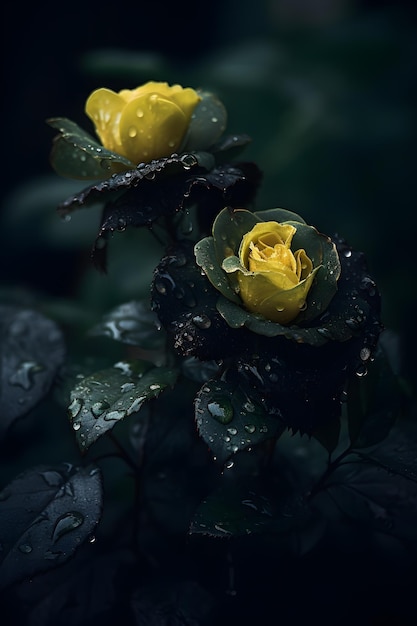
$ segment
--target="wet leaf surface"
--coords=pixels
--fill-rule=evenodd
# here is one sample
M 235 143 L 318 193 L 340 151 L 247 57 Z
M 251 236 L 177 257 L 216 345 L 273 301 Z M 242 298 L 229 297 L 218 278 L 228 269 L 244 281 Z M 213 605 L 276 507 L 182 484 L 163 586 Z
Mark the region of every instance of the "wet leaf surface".
M 148 363 L 137 361 L 132 362 L 122 361 L 117 363 L 112 367 L 97 372 L 81 380 L 71 392 L 68 411 L 78 444 L 82 451 L 86 451 L 97 439 L 110 430 L 121 420 L 130 415 L 139 411 L 144 402 L 156 397 L 168 386 L 173 386 L 179 373 L 175 370 L 163 367 L 150 367 Z
M 77 468 L 68 463 L 57 466 L 39 466 L 24 472 L 8 484 L 0 494 L 0 532 L 2 543 L 0 574 L 0 581 L 2 589 L 25 577 L 30 577 L 66 562 L 86 539 L 92 535 L 101 517 L 102 501 L 101 471 L 94 464 L 83 468 Z
M 114 308 L 110 312 L 103 316 L 102 321 L 91 329 L 89 333 L 90 336 L 105 336 L 117 341 L 130 345 L 137 346 L 146 349 L 160 349 L 165 341 L 164 333 L 160 332 L 161 326 L 157 316 L 154 312 L 150 311 L 147 305 L 144 301 L 130 301 Z
M 4 434 L 12 423 L 18 418 L 24 415 L 38 403 L 49 391 L 59 368 L 63 364 L 66 353 L 63 334 L 58 326 L 51 320 L 36 311 L 12 306 L 0 305 L 0 436 Z
M 258 398 L 254 397 L 241 386 L 224 381 L 210 380 L 201 387 L 195 401 L 195 417 L 198 431 L 211 450 L 213 454 L 220 462 L 224 462 L 231 456 L 241 450 L 246 449 L 278 435 L 283 431 L 284 427 L 278 417 L 269 415 L 260 402 Z

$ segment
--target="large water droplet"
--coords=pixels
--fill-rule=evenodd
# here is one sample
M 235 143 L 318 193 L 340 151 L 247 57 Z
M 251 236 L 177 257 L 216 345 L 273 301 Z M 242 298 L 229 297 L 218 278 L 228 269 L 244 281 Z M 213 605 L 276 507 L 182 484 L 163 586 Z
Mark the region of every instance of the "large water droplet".
M 49 470 L 42 472 L 41 471 L 40 475 L 44 480 L 48 486 L 54 487 L 61 486 L 62 482 L 63 482 L 63 478 L 61 474 L 55 471 L 47 471 Z
M 68 408 L 68 411 L 72 419 L 76 418 L 79 414 L 82 408 L 83 404 L 83 400 L 82 400 L 78 398 L 74 398 Z
M 22 544 L 20 545 L 19 546 L 19 551 L 25 554 L 28 554 L 32 552 L 33 548 L 33 547 L 28 544 Z
M 16 386 L 19 386 L 25 390 L 30 390 L 34 383 L 33 376 L 34 374 L 40 372 L 44 369 L 41 365 L 33 361 L 23 361 L 18 367 L 15 372 L 11 375 L 9 379 L 9 383 Z
M 107 421 L 115 421 L 123 418 L 127 415 L 125 410 L 115 410 L 109 412 L 104 415 L 104 419 Z
M 53 543 L 55 543 L 64 535 L 70 532 L 80 526 L 84 521 L 84 517 L 80 512 L 71 511 L 59 517 L 55 524 L 52 534 L 51 538 Z
M 216 401 L 208 402 L 207 408 L 210 414 L 218 421 L 223 424 L 227 424 L 231 422 L 233 418 L 233 408 L 230 403 L 220 403 Z
M 107 401 L 103 400 L 104 401 L 99 401 L 93 404 L 91 408 L 91 412 L 95 418 L 97 418 L 101 416 L 106 410 L 110 408 L 110 404 Z
M 193 322 L 198 328 L 203 329 L 208 329 L 211 325 L 211 321 L 209 317 L 204 314 L 200 314 L 198 315 L 193 316 L 192 320 Z

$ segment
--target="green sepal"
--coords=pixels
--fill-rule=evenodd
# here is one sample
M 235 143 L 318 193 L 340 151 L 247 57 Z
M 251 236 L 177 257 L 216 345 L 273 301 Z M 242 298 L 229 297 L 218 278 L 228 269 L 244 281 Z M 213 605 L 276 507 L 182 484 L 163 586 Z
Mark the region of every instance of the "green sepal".
M 240 299 L 233 290 L 226 274 L 222 269 L 217 260 L 214 241 L 213 237 L 206 237 L 198 242 L 194 247 L 194 251 L 197 265 L 201 267 L 208 278 L 215 288 L 227 298 L 238 304 L 241 302 Z

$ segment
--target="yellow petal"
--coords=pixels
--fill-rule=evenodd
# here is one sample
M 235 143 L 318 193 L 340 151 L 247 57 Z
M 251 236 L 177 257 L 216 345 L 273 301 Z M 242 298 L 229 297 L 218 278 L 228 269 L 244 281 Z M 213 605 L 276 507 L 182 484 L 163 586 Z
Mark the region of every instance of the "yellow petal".
M 243 237 L 239 249 L 239 257 L 243 266 L 248 268 L 248 261 L 250 250 L 251 241 L 256 245 L 259 239 L 260 241 L 260 247 L 264 247 L 270 243 L 272 243 L 272 247 L 277 243 L 283 244 L 287 247 L 290 247 L 292 238 L 296 231 L 296 228 L 289 224 L 274 222 L 259 222 L 247 233 Z
M 167 156 L 176 151 L 179 147 L 188 125 L 188 121 L 183 112 L 174 102 L 151 93 L 137 97 L 129 102 L 122 111 L 119 126 L 120 138 L 122 146 L 122 154 L 135 163 L 145 162 Z
M 168 83 L 150 81 L 132 90 L 122 89 L 118 94 L 108 89 L 98 89 L 91 94 L 86 103 L 86 112 L 95 124 L 97 133 L 104 147 L 126 157 L 136 164 L 168 156 L 179 149 L 191 119 L 195 107 L 201 99 L 195 90 L 177 85 L 169 86 Z
M 260 315 L 269 320 L 283 324 L 287 324 L 296 318 L 305 303 L 307 295 L 313 281 L 317 268 L 307 278 L 291 288 L 283 289 L 278 287 L 271 279 L 272 273 L 243 274 L 242 272 L 238 272 L 238 280 L 240 288 L 239 294 L 246 308 L 251 312 Z
M 294 254 L 295 259 L 296 263 L 296 273 L 299 280 L 302 280 L 308 276 L 311 272 L 313 267 L 312 263 L 310 259 L 306 254 L 304 249 L 298 249 Z
M 101 88 L 94 91 L 87 100 L 85 107 L 86 114 L 88 115 L 95 125 L 96 131 L 104 147 L 117 153 L 121 154 L 121 145 L 119 131 L 119 123 L 122 109 L 125 105 L 124 99 L 118 94 L 109 89 Z

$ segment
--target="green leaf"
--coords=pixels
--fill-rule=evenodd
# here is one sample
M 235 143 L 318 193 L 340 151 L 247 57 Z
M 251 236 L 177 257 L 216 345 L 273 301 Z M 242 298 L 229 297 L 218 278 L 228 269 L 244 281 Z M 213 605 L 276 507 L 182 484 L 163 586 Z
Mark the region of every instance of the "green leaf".
M 61 176 L 78 179 L 93 180 L 109 178 L 112 174 L 122 172 L 131 169 L 135 169 L 135 165 L 123 156 L 106 149 L 100 143 L 69 119 L 63 118 L 52 118 L 46 121 L 52 127 L 58 130 L 61 134 L 54 138 L 51 154 L 51 162 L 56 172 Z
M 161 325 L 155 312 L 151 311 L 145 301 L 130 301 L 114 308 L 102 317 L 102 321 L 89 331 L 89 336 L 105 336 L 125 344 L 130 345 L 138 346 L 144 349 L 155 350 L 161 349 L 165 342 L 165 333 L 161 331 Z
M 216 459 L 223 463 L 234 454 L 276 436 L 280 435 L 284 428 L 278 418 L 268 414 L 258 400 L 241 387 L 229 382 L 211 380 L 202 386 L 195 399 L 195 415 L 198 431 L 200 435 L 208 445 Z
M 99 371 L 81 380 L 71 392 L 68 410 L 72 426 L 76 434 L 77 443 L 82 451 L 86 451 L 96 440 L 111 429 L 121 420 L 130 415 L 139 411 L 145 401 L 158 396 L 166 387 L 174 385 L 178 374 L 177 370 L 161 367 L 153 367 L 149 368 L 149 364 L 139 361 L 128 362 L 122 361 L 110 368 Z
M 0 534 L 2 539 L 1 564 L 1 589 L 24 578 L 29 579 L 35 575 L 51 569 L 68 561 L 84 541 L 91 537 L 100 519 L 102 510 L 102 479 L 100 469 L 93 464 L 83 468 L 76 468 L 67 462 L 57 466 L 37 466 L 19 475 L 4 488 L 0 495 Z
M 63 334 L 57 324 L 37 311 L 16 306 L 0 305 L 0 435 L 4 434 L 15 420 L 25 415 L 47 395 L 65 358 L 66 350 Z
M 384 440 L 396 421 L 400 417 L 405 401 L 405 396 L 399 379 L 392 371 L 384 345 L 383 341 L 380 341 L 375 355 L 375 360 L 367 373 L 366 377 L 355 377 L 350 380 L 347 392 L 348 429 L 350 441 L 355 449 L 370 447 Z

